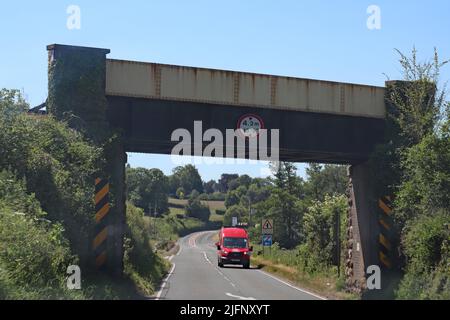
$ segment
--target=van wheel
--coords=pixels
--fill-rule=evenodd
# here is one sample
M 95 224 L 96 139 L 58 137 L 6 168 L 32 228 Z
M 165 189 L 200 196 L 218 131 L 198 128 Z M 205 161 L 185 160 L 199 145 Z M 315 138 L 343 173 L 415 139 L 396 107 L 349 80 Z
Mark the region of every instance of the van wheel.
M 218 259 L 218 267 L 223 268 L 224 265 L 223 264 L 221 261 L 221 259 Z
M 244 263 L 243 266 L 244 269 L 249 269 L 250 267 L 250 262 L 246 262 L 248 263 Z

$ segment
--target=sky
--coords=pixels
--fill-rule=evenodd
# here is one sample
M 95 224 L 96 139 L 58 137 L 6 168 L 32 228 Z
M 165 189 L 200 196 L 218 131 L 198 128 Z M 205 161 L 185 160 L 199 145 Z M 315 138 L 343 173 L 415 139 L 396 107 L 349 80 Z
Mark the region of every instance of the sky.
M 430 59 L 436 46 L 442 58 L 450 58 L 450 18 L 450 1 L 378 0 L 365 1 L 349 0 L 336 1 L 326 0 L 303 1 L 229 0 L 224 1 L 198 0 L 93 1 L 71 0 L 9 1 L 1 0 L 0 15 L 0 88 L 16 88 L 22 90 L 32 106 L 42 103 L 47 97 L 47 59 L 46 46 L 53 43 L 110 48 L 109 58 L 143 61 L 252 72 L 383 86 L 387 76 L 391 79 L 401 79 L 398 57 L 394 48 L 408 54 L 415 45 L 421 59 Z M 217 179 L 224 172 L 264 176 L 268 174 L 266 163 L 252 164 L 214 165 L 196 163 L 204 180 Z M 159 168 L 168 175 L 176 165 L 168 156 L 129 154 L 129 163 L 134 167 Z M 74 28 L 73 11 L 67 12 L 72 4 L 80 9 L 80 28 Z M 442 80 L 450 80 L 450 66 L 442 71 Z M 379 11 L 379 19 L 374 20 L 373 11 L 367 9 L 374 4 Z M 304 176 L 305 165 L 299 164 L 299 175 Z M 375 26 L 380 28 L 368 28 L 367 20 Z

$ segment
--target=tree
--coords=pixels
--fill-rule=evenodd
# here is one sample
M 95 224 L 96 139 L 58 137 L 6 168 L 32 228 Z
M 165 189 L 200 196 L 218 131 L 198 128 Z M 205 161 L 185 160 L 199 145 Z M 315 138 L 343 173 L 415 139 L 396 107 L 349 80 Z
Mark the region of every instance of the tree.
M 189 196 L 190 199 L 197 199 L 200 195 L 200 193 L 195 189 L 193 190 L 192 191 Z
M 401 225 L 405 225 L 406 221 L 423 214 L 428 215 L 440 209 L 449 209 L 450 203 L 450 130 L 444 126 L 439 134 L 431 134 L 423 138 L 420 143 L 408 149 L 404 153 L 405 157 L 402 162 L 402 166 L 404 171 L 403 178 L 399 187 L 396 199 L 396 219 Z
M 273 218 L 274 222 L 274 239 L 281 247 L 289 249 L 294 247 L 300 242 L 300 224 L 302 219 L 303 211 L 300 202 L 297 197 L 282 189 L 274 188 L 270 197 L 265 201 L 263 206 L 258 207 L 258 212 L 264 212 L 266 217 Z
M 6 120 L 11 119 L 11 117 L 16 116 L 25 112 L 30 108 L 28 104 L 19 90 L 15 90 L 1 89 L 0 92 L 0 113 L 2 114 L 2 118 Z
M 126 172 L 127 174 L 127 195 L 129 200 L 135 205 L 143 209 L 147 213 L 152 214 L 155 212 L 160 215 L 168 213 L 169 210 L 168 205 L 168 199 L 167 195 L 168 189 L 168 179 L 161 170 L 157 169 L 133 168 L 128 168 Z
M 218 190 L 218 187 L 216 181 L 212 180 L 211 180 L 207 182 L 203 185 L 204 192 L 208 194 L 212 194 Z
M 274 187 L 269 198 L 265 202 L 265 210 L 268 214 L 268 216 L 274 218 L 274 238 L 283 248 L 290 248 L 294 247 L 298 244 L 300 237 L 300 224 L 303 213 L 302 205 L 299 201 L 299 195 L 303 194 L 303 186 L 300 179 L 296 176 L 296 168 L 294 164 L 286 162 L 271 163 L 271 168 L 275 178 L 273 179 Z
M 273 183 L 277 188 L 286 190 L 291 194 L 296 196 L 301 199 L 305 197 L 304 186 L 304 182 L 301 178 L 297 176 L 297 170 L 296 166 L 292 163 L 288 162 L 270 162 L 270 168 L 274 176 L 275 177 L 271 179 Z
M 231 180 L 228 184 L 228 189 L 226 190 L 231 191 L 235 190 L 240 187 L 239 181 L 238 179 L 233 179 L 235 180 Z
M 168 191 L 170 195 L 176 195 L 177 193 L 178 188 L 179 190 L 181 184 L 178 176 L 176 176 L 172 174 L 173 175 L 168 176 Z
M 171 178 L 173 183 L 178 183 L 176 190 L 180 187 L 184 188 L 185 194 L 190 194 L 194 189 L 202 193 L 204 192 L 203 186 L 203 182 L 198 171 L 196 167 L 190 164 L 189 165 L 176 167 L 173 171 L 173 177 Z
M 266 200 L 270 195 L 270 187 L 268 186 L 264 186 L 262 187 L 255 183 L 249 186 L 248 190 L 246 195 L 250 202 L 253 204 Z
M 239 204 L 240 200 L 240 198 L 239 193 L 235 190 L 228 192 L 225 199 L 225 203 L 226 208 L 232 207 L 233 206 Z
M 310 199 L 319 200 L 324 200 L 326 195 L 345 194 L 348 182 L 346 166 L 337 165 L 330 165 L 328 164 L 323 166 L 318 164 L 310 164 L 306 171 L 308 177 L 305 188 L 306 194 Z
M 400 131 L 401 143 L 404 147 L 408 147 L 417 144 L 426 136 L 432 133 L 441 118 L 445 102 L 445 89 L 439 90 L 440 71 L 443 66 L 447 64 L 450 60 L 440 61 L 436 48 L 434 51 L 434 56 L 431 61 L 419 62 L 417 58 L 417 51 L 414 47 L 409 57 L 398 50 L 396 50 L 400 57 L 400 61 L 404 81 L 400 82 L 392 82 L 393 90 L 389 90 L 388 100 L 395 108 L 390 116 L 393 121 L 397 124 Z
M 445 88 L 439 88 L 440 69 L 449 61 L 441 62 L 435 48 L 434 57 L 431 61 L 419 62 L 417 58 L 417 50 L 413 48 L 410 58 L 397 50 L 400 56 L 401 71 L 403 75 L 403 81 L 391 81 L 387 83 L 386 101 L 387 113 L 385 136 L 383 143 L 377 146 L 371 156 L 370 163 L 372 170 L 371 180 L 377 194 L 395 194 L 402 179 L 402 166 L 405 150 L 417 144 L 426 136 L 433 133 L 445 115 Z
M 231 226 L 232 224 L 232 218 L 235 217 L 238 219 L 238 222 L 247 222 L 248 218 L 248 214 L 247 209 L 239 205 L 233 205 L 227 209 L 224 216 L 224 220 L 223 224 L 226 226 Z
M 220 191 L 223 192 L 227 192 L 229 189 L 229 183 L 234 180 L 235 180 L 240 177 L 239 176 L 238 174 L 222 174 L 220 179 L 219 180 Z
M 244 187 L 248 188 L 252 182 L 252 178 L 246 174 L 239 176 L 238 180 L 239 186 L 246 186 Z
M 307 263 L 308 269 L 313 272 L 329 266 L 333 264 L 337 246 L 336 237 L 336 219 L 340 219 L 341 229 L 341 233 L 338 238 L 342 242 L 346 239 L 345 228 L 343 228 L 346 224 L 347 200 L 345 196 L 341 195 L 330 196 L 326 195 L 324 201 L 314 201 L 313 205 L 309 207 L 304 216 L 304 220 L 305 251 L 306 255 L 303 256 L 303 260 Z
M 401 282 L 396 296 L 401 299 L 415 300 L 417 299 L 450 300 L 450 274 L 449 270 L 450 254 L 450 232 L 448 228 L 450 221 L 450 215 L 448 211 L 441 210 L 429 215 L 422 215 L 408 222 L 403 236 L 402 243 L 407 260 L 405 272 L 405 276 Z
M 445 87 L 440 89 L 440 70 L 448 61 L 441 62 L 435 49 L 432 61 L 421 62 L 417 60 L 416 50 L 414 48 L 410 58 L 399 51 L 404 80 L 392 82 L 388 85 L 387 97 L 388 105 L 388 134 L 384 145 L 378 147 L 371 160 L 374 165 L 373 181 L 376 186 L 388 180 L 390 184 L 389 191 L 394 194 L 394 206 L 393 215 L 396 225 L 401 234 L 401 252 L 406 257 L 404 269 L 405 275 L 400 284 L 396 297 L 411 299 L 448 299 L 450 295 L 449 263 L 450 239 L 448 228 L 450 221 L 450 156 L 449 103 L 445 99 Z M 385 172 L 384 176 L 378 173 Z
M 201 220 L 205 222 L 208 222 L 210 217 L 210 208 L 202 204 L 199 198 L 199 194 L 195 189 L 191 194 L 191 195 L 186 206 L 185 211 L 186 216 L 196 218 Z

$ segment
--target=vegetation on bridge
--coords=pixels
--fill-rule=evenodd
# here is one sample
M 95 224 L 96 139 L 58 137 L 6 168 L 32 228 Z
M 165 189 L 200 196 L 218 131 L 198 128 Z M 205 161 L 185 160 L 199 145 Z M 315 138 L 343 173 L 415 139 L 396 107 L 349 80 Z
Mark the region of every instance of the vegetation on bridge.
M 164 273 L 167 265 L 153 253 L 137 216 L 130 214 L 127 237 L 126 277 L 117 281 L 97 276 L 91 265 L 91 236 L 95 221 L 93 199 L 95 174 L 103 162 L 102 152 L 81 134 L 49 116 L 44 117 L 27 115 L 28 106 L 18 91 L 1 90 L 0 95 L 0 298 L 14 299 L 18 298 L 31 299 L 66 298 L 127 298 L 136 297 L 133 280 L 139 280 L 139 287 L 144 288 L 147 293 L 152 291 Z M 67 267 L 74 264 L 80 265 L 82 272 L 82 291 L 68 291 L 66 287 Z
M 419 62 L 414 49 L 410 57 L 400 53 L 400 61 L 404 77 L 404 82 L 393 82 L 388 85 L 389 118 L 385 144 L 379 146 L 372 157 L 373 179 L 380 195 L 389 194 L 395 196 L 393 215 L 400 238 L 399 245 L 398 265 L 404 276 L 396 292 L 397 298 L 408 299 L 450 299 L 450 118 L 450 104 L 446 100 L 446 88 L 440 88 L 440 70 L 448 61 L 441 62 L 436 51 L 433 60 L 424 62 Z

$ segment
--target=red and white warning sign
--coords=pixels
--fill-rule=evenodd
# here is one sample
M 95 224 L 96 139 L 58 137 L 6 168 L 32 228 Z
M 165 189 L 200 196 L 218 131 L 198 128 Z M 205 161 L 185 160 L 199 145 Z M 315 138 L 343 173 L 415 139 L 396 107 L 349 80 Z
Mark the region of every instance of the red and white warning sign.
M 262 118 L 254 114 L 246 114 L 240 118 L 238 122 L 237 127 L 239 129 L 240 133 L 246 137 L 255 137 L 259 135 L 259 131 L 260 129 L 264 129 L 264 124 Z
M 271 235 L 273 234 L 273 220 L 271 219 L 263 219 L 262 222 L 262 234 Z

